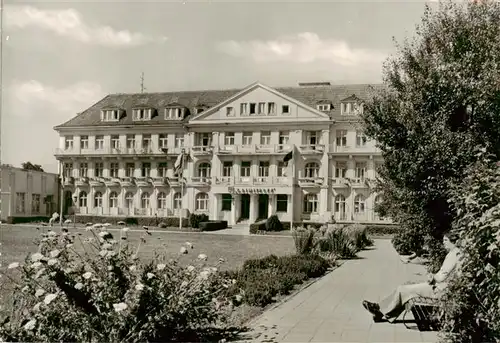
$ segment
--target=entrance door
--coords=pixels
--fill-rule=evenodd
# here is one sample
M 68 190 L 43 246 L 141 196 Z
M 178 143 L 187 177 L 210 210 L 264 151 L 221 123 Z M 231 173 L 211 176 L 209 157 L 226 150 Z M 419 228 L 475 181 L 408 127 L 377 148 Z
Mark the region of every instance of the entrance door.
M 250 195 L 248 194 L 242 194 L 241 197 L 241 205 L 240 214 L 241 212 L 240 218 L 241 220 L 248 219 L 249 219 L 250 215 Z
M 73 205 L 72 195 L 71 191 L 66 191 L 64 194 L 64 201 L 63 214 L 66 215 L 70 214 L 69 212 Z
M 269 195 L 267 194 L 259 194 L 258 205 L 259 203 L 258 212 L 258 219 L 267 219 L 268 217 L 268 213 Z

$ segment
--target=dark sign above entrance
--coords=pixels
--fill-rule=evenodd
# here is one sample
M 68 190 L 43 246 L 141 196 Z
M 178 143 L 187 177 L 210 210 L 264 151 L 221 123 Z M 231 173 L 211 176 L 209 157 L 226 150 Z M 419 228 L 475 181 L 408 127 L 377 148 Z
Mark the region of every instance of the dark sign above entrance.
M 244 188 L 228 187 L 228 192 L 231 194 L 271 194 L 276 192 L 276 188 Z

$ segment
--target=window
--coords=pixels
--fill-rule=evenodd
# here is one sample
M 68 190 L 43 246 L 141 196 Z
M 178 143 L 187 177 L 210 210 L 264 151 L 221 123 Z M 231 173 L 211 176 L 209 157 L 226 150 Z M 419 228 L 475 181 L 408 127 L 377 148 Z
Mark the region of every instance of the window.
M 110 193 L 109 198 L 109 207 L 112 208 L 117 208 L 118 206 L 118 197 L 117 192 L 114 192 L 114 191 Z
M 167 207 L 167 197 L 165 193 L 164 192 L 160 192 L 157 197 L 157 208 L 160 209 L 166 209 Z
M 88 149 L 89 147 L 89 137 L 85 135 L 86 136 L 81 136 L 80 139 L 80 143 L 81 149 Z
M 335 197 L 335 201 L 334 210 L 336 213 L 345 213 L 346 208 L 345 203 L 345 196 L 341 194 L 337 194 Z
M 363 195 L 359 194 L 355 196 L 354 205 L 354 212 L 357 213 L 363 213 L 365 210 L 365 200 Z
M 113 162 L 114 163 L 110 163 L 110 167 L 109 171 L 110 173 L 110 177 L 115 178 L 119 177 L 118 176 L 119 168 L 119 163 Z
M 182 207 L 182 197 L 180 192 L 178 192 L 174 194 L 173 201 L 173 208 L 176 209 L 181 209 Z
M 362 162 L 360 162 L 355 164 L 355 178 L 360 179 L 361 183 L 365 179 L 366 163 Z
M 235 136 L 234 132 L 226 132 L 224 138 L 224 145 L 234 145 L 235 143 Z
M 264 145 L 270 145 L 271 139 L 271 132 L 269 131 L 262 131 L 261 134 L 261 144 Z
M 380 195 L 376 195 L 374 201 L 374 208 L 376 216 L 380 219 L 382 219 L 383 218 L 378 211 L 380 204 L 381 206 L 382 200 L 382 196 Z
M 267 108 L 269 116 L 270 115 L 275 115 L 276 113 L 276 106 L 274 102 L 269 102 Z
M 381 163 L 374 163 L 374 177 L 376 180 L 379 176 L 379 171 L 382 166 Z
M 314 131 L 308 131 L 307 134 L 307 144 L 312 146 L 317 145 L 319 141 L 318 136 L 318 132 Z
M 199 211 L 207 211 L 208 209 L 208 194 L 206 193 L 198 193 L 196 196 L 196 210 Z
M 288 202 L 288 196 L 285 194 L 277 194 L 277 201 L 276 208 L 276 212 L 287 212 Z
M 97 177 L 103 177 L 103 171 L 104 167 L 103 162 L 97 162 L 95 163 L 94 176 Z
M 318 211 L 318 196 L 317 194 L 313 194 L 309 193 L 311 194 L 306 194 L 304 197 L 304 213 L 317 213 Z
M 210 146 L 211 142 L 211 133 L 198 133 L 197 135 L 198 145 L 208 147 L 206 146 Z
M 161 150 L 161 148 L 166 148 L 168 144 L 168 135 L 166 134 L 160 134 L 158 138 L 158 146 Z
M 17 192 L 16 195 L 16 213 L 24 213 L 25 211 L 25 193 L 23 192 Z
M 145 209 L 150 208 L 150 194 L 147 192 L 143 192 L 141 196 L 141 208 Z
M 290 114 L 290 109 L 289 105 L 282 105 L 282 114 Z
M 198 114 L 199 114 L 203 112 L 204 110 L 204 108 L 202 107 L 197 107 L 195 110 L 197 115 Z
M 69 150 L 73 149 L 73 136 L 65 136 L 65 150 Z
M 366 136 L 361 132 L 357 131 L 356 134 L 356 146 L 358 147 L 362 147 L 366 146 L 367 140 Z
M 344 115 L 358 115 L 363 113 L 363 105 L 355 102 L 346 102 L 341 104 L 341 114 Z
M 135 121 L 139 121 L 150 120 L 151 118 L 152 110 L 150 109 L 144 108 L 140 108 L 138 109 L 134 109 L 133 112 L 133 120 Z
M 256 104 L 254 103 L 250 103 L 249 106 L 249 114 L 251 115 L 256 114 Z
M 251 132 L 243 132 L 242 143 L 242 144 L 247 146 L 252 145 L 252 141 L 253 133 Z
M 103 200 L 102 193 L 98 191 L 98 192 L 95 193 L 94 198 L 94 207 L 99 208 L 101 208 L 103 205 Z
M 258 113 L 259 115 L 263 115 L 265 114 L 266 104 L 267 103 L 261 102 L 258 105 Z
M 325 111 L 330 111 L 331 107 L 331 104 L 319 104 L 318 106 L 317 104 L 317 109 L 320 111 L 327 112 Z
M 248 115 L 247 110 L 247 104 L 245 103 L 241 103 L 240 106 L 240 114 L 241 116 L 245 116 Z
M 269 162 L 267 161 L 260 161 L 259 164 L 259 177 L 269 177 Z
M 158 177 L 167 177 L 167 174 L 168 166 L 167 162 L 160 162 L 158 165 L 157 174 L 158 172 Z
M 221 211 L 231 211 L 232 205 L 232 195 L 230 194 L 222 194 L 222 206 Z
M 335 168 L 335 178 L 340 179 L 342 179 L 346 177 L 346 175 L 347 167 L 345 162 L 337 162 Z
M 234 112 L 234 108 L 232 107 L 226 107 L 226 116 L 231 117 L 233 117 L 235 115 Z
M 79 207 L 83 207 L 83 208 L 87 207 L 87 197 L 88 197 L 86 192 L 84 191 L 80 191 L 78 199 L 79 199 Z
M 147 162 L 143 162 L 141 168 L 141 176 L 144 177 L 150 177 L 151 169 L 151 163 Z
M 226 177 L 230 177 L 232 176 L 233 164 L 232 162 L 228 161 L 224 161 L 223 164 L 223 176 Z
M 31 212 L 36 214 L 40 213 L 40 194 L 32 194 Z
M 135 163 L 131 162 L 132 163 L 126 163 L 126 166 L 125 171 L 126 177 L 134 177 L 135 171 Z
M 319 176 L 319 171 L 320 167 L 318 163 L 316 162 L 310 162 L 305 165 L 305 177 L 308 178 L 315 178 Z
M 88 164 L 86 163 L 80 163 L 80 167 L 79 174 L 80 177 L 87 177 L 88 175 Z
M 289 132 L 287 131 L 280 131 L 279 134 L 279 143 L 280 145 L 284 145 L 288 144 L 289 140 Z
M 143 135 L 142 142 L 142 148 L 146 151 L 151 151 L 152 145 L 151 135 L 149 134 L 145 135 Z
M 129 209 L 134 208 L 134 196 L 131 192 L 127 192 L 125 196 L 125 207 Z
M 184 146 L 184 134 L 175 134 L 175 146 L 176 148 L 180 148 Z
M 166 109 L 165 110 L 165 119 L 181 119 L 183 118 L 184 110 L 183 108 L 168 108 Z
M 250 176 L 251 166 L 251 162 L 249 161 L 242 161 L 241 164 L 241 177 L 248 177 Z
M 277 176 L 280 177 L 284 177 L 286 173 L 285 170 L 286 170 L 285 163 L 282 161 L 281 160 L 278 164 L 277 169 Z
M 130 134 L 132 135 L 126 135 L 126 143 L 127 149 L 134 149 L 135 147 L 135 135 Z
M 107 110 L 103 110 L 101 113 L 101 120 L 106 121 L 118 121 L 119 119 L 119 110 L 114 109 L 109 109 Z
M 347 144 L 347 130 L 337 130 L 336 133 L 336 145 L 341 147 L 345 147 Z
M 114 149 L 119 149 L 120 145 L 119 135 L 112 135 L 111 138 L 111 148 Z
M 104 136 L 102 135 L 97 135 L 95 138 L 95 149 L 100 150 L 104 149 Z
M 203 162 L 198 167 L 198 176 L 201 177 L 210 177 L 211 169 L 211 167 L 209 163 Z
M 63 176 L 66 178 L 72 177 L 73 164 L 71 163 L 64 163 L 63 172 Z

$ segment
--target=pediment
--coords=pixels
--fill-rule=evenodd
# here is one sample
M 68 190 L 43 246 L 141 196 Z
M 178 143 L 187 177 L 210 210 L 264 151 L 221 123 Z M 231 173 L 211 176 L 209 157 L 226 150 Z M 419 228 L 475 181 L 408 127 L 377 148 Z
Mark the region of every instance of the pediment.
M 352 94 L 352 95 L 346 98 L 341 100 L 341 102 L 361 102 L 362 100 L 354 94 Z
M 192 117 L 188 122 L 193 123 L 218 122 L 253 122 L 257 121 L 261 122 L 272 121 L 290 121 L 305 120 L 320 121 L 329 120 L 329 116 L 322 112 L 280 92 L 272 88 L 256 82 L 238 93 L 205 111 Z

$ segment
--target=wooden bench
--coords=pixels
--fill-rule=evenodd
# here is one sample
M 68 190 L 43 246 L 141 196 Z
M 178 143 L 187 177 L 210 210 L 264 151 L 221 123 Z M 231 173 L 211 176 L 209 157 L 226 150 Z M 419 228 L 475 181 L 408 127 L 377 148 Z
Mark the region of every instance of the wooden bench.
M 403 321 L 406 327 L 409 328 L 407 324 L 406 317 L 408 313 L 412 313 L 418 328 L 421 331 L 439 331 L 441 326 L 440 323 L 441 323 L 442 313 L 440 308 L 438 304 L 438 300 L 434 298 L 418 297 L 407 302 L 405 306 L 405 310 L 403 318 Z

